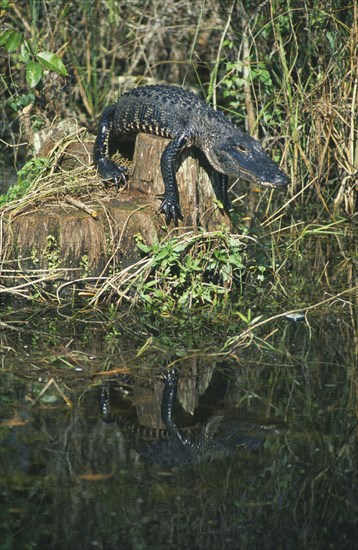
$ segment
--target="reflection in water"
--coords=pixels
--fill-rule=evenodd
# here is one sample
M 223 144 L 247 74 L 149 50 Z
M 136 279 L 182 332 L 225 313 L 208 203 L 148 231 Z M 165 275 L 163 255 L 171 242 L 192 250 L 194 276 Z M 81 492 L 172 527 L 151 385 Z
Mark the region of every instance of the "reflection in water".
M 279 433 L 267 423 L 249 422 L 241 419 L 238 410 L 219 409 L 215 414 L 199 410 L 192 418 L 191 427 L 179 427 L 174 418 L 174 410 L 177 403 L 178 380 L 179 376 L 177 369 L 162 369 L 162 375 L 164 382 L 162 395 L 155 394 L 154 387 L 146 389 L 151 399 L 146 407 L 151 409 L 151 414 L 146 415 L 147 423 L 140 422 L 141 416 L 134 413 L 135 418 L 128 421 L 125 415 L 118 418 L 117 422 L 121 427 L 134 448 L 140 455 L 162 466 L 170 467 L 191 464 L 224 456 L 228 456 L 241 449 L 247 451 L 256 451 L 262 447 L 265 435 Z M 115 419 L 111 414 L 110 393 L 108 383 L 102 388 L 100 401 L 103 419 L 109 422 Z M 153 420 L 157 416 L 154 412 L 160 408 L 161 421 L 158 425 Z M 212 394 L 211 409 L 215 408 L 219 397 Z M 195 392 L 195 385 L 191 384 L 187 391 Z M 134 379 L 133 386 L 141 382 Z M 187 394 L 187 400 L 192 401 L 191 396 Z M 129 377 L 125 378 L 127 385 Z M 199 370 L 196 377 L 199 378 Z
M 320 319 L 316 327 L 312 322 L 308 332 L 303 324 L 285 324 L 277 331 L 276 352 L 269 348 L 243 350 L 241 363 L 222 364 L 199 359 L 181 360 L 176 371 L 159 369 L 157 357 L 138 359 L 127 374 L 119 374 L 113 381 L 104 383 L 92 377 L 66 382 L 67 393 L 73 383 L 71 410 L 55 392 L 33 405 L 38 381 L 21 382 L 10 374 L 3 376 L 1 442 L 2 548 L 44 547 L 49 548 L 228 548 L 354 548 L 357 532 L 357 462 L 355 404 L 351 390 L 356 374 L 351 353 L 336 330 L 336 324 Z M 335 355 L 327 348 L 330 340 L 335 347 Z M 102 394 L 101 414 L 97 402 Z M 279 419 L 285 418 L 284 430 Z
M 271 449 L 263 449 L 265 437 L 277 433 L 267 424 L 255 422 L 249 411 L 232 407 L 242 392 L 235 373 L 224 364 L 218 372 L 211 366 L 202 369 L 200 360 L 192 360 L 189 365 L 182 364 L 180 370 L 146 369 L 146 378 L 141 367 L 133 369 L 131 375 L 119 375 L 114 383 L 108 383 L 78 392 L 74 410 L 65 409 L 60 402 L 29 407 L 32 387 L 16 383 L 10 376 L 3 395 L 11 398 L 16 408 L 9 407 L 7 424 L 3 424 L 2 493 L 6 505 L 3 519 L 4 547 L 20 548 L 29 545 L 54 548 L 89 548 L 94 545 L 103 548 L 177 548 L 181 538 L 185 548 L 193 539 L 192 529 L 195 529 L 195 547 L 207 546 L 214 537 L 215 548 L 220 548 L 218 537 L 225 533 L 225 540 L 233 543 L 240 507 L 246 507 L 251 498 L 248 494 L 272 463 L 276 442 Z M 196 373 L 196 379 L 185 377 L 185 370 Z M 101 412 L 97 407 L 100 392 Z M 199 528 L 201 521 L 208 526 Z
M 127 335 L 105 333 L 102 324 L 87 322 L 85 331 L 77 320 L 67 324 L 62 317 L 30 314 L 24 332 L 19 322 L 12 333 L 2 330 L 0 455 L 1 477 L 1 549 L 35 548 L 168 549 L 186 548 L 301 549 L 355 549 L 357 540 L 358 492 L 356 332 L 348 301 L 338 301 L 300 321 L 282 318 L 256 334 L 253 343 L 225 362 L 213 354 L 181 359 L 191 353 L 179 344 L 175 362 L 178 371 L 162 368 L 176 348 L 154 347 L 138 354 L 144 342 L 132 341 Z M 52 384 L 46 393 L 40 393 L 53 377 L 61 392 Z M 103 377 L 104 372 L 118 370 L 116 375 Z

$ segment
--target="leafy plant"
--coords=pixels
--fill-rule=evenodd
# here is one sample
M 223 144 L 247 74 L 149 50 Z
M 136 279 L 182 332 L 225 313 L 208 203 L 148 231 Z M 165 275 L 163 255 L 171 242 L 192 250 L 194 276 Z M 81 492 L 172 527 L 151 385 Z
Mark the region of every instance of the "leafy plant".
M 38 43 L 34 40 L 27 39 L 20 31 L 9 28 L 0 33 L 0 43 L 11 56 L 12 62 L 16 65 L 25 66 L 26 80 L 27 84 L 30 89 L 34 89 L 39 84 L 43 78 L 45 71 L 51 71 L 63 76 L 67 76 L 68 74 L 60 56 L 56 53 L 44 50 L 38 51 Z M 34 102 L 35 100 L 35 94 L 28 91 L 20 95 L 12 96 L 8 101 L 9 106 L 16 111 Z
M 38 177 L 44 167 L 48 163 L 48 159 L 39 157 L 37 158 L 32 158 L 24 165 L 22 169 L 17 172 L 17 183 L 8 189 L 7 193 L 0 195 L 0 207 L 11 202 L 18 200 L 24 197 L 37 177 Z
M 137 245 L 148 257 L 148 264 L 135 284 L 135 291 L 139 299 L 150 310 L 169 314 L 172 310 L 185 309 L 199 306 L 213 308 L 219 304 L 223 305 L 234 291 L 241 292 L 247 269 L 247 241 L 245 237 L 222 232 L 212 232 L 183 238 L 175 237 L 161 243 L 156 243 L 152 246 L 144 244 L 141 240 L 137 238 Z
M 5 29 L 0 36 L 0 46 L 4 46 L 7 51 L 16 57 L 16 61 L 25 65 L 26 69 L 26 77 L 27 83 L 30 88 L 34 88 L 40 81 L 45 70 L 53 71 L 63 76 L 68 76 L 67 71 L 59 55 L 48 51 L 37 51 L 37 44 L 25 38 L 21 32 L 11 29 Z

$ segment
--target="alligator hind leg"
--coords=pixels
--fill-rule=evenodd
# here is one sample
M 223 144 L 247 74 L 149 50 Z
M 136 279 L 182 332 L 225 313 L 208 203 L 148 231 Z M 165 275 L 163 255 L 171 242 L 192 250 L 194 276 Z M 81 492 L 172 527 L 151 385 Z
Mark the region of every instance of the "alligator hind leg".
M 118 165 L 109 158 L 108 143 L 112 126 L 113 116 L 116 106 L 117 105 L 111 105 L 104 110 L 100 122 L 96 140 L 94 145 L 93 156 L 94 165 L 96 166 L 101 177 L 106 180 L 113 180 L 118 191 L 118 189 L 120 182 L 126 183 L 126 176 L 127 168 Z
M 177 226 L 178 219 L 182 220 L 183 218 L 179 203 L 179 196 L 175 172 L 176 172 L 175 165 L 178 157 L 187 143 L 188 138 L 182 135 L 169 143 L 162 154 L 161 161 L 161 170 L 164 183 L 165 186 L 164 199 L 160 207 L 159 211 L 165 214 L 165 219 L 167 226 L 173 218 L 173 222 Z

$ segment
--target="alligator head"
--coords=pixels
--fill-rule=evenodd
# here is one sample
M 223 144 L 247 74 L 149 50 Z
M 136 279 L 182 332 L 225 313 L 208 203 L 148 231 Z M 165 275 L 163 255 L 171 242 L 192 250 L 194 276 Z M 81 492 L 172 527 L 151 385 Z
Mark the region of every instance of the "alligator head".
M 210 163 L 218 172 L 238 178 L 242 178 L 248 181 L 269 187 L 279 187 L 287 185 L 288 181 L 288 177 L 281 169 L 265 152 L 259 142 L 248 135 L 235 128 L 235 132 L 230 131 L 230 135 L 224 136 L 219 134 L 214 137 L 211 135 L 210 144 L 206 139 L 203 148 Z

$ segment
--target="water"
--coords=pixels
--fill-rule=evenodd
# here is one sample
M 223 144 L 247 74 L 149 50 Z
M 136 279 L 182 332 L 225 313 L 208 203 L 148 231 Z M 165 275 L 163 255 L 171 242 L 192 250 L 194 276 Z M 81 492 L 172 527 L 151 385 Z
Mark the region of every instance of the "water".
M 276 319 L 256 331 L 253 339 L 224 348 L 224 343 L 236 333 L 232 326 L 213 333 L 212 327 L 201 326 L 189 334 L 177 327 L 164 333 L 148 319 L 129 316 L 115 321 L 102 312 L 73 315 L 69 312 L 27 308 L 8 312 L 2 319 L 1 348 L 2 373 L 1 380 L 2 423 L 1 428 L 1 549 L 14 548 L 188 549 L 205 548 L 281 549 L 355 548 L 358 539 L 357 512 L 357 400 L 356 337 L 351 294 L 302 315 Z M 343 290 L 341 271 L 338 280 L 335 292 Z M 306 281 L 315 279 L 312 272 L 305 271 Z

